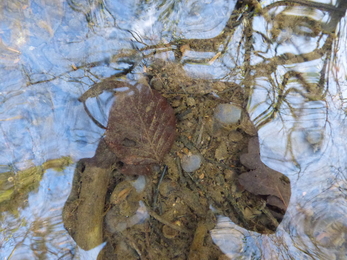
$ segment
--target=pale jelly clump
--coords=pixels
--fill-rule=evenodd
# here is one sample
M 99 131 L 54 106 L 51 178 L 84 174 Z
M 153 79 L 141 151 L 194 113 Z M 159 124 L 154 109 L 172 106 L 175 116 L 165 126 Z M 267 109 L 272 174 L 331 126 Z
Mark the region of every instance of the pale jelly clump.
M 200 168 L 202 161 L 202 159 L 200 155 L 192 154 L 188 154 L 190 155 L 184 155 L 181 160 L 181 165 L 183 170 L 187 172 L 191 172 L 195 171 Z
M 215 118 L 219 121 L 224 124 L 232 124 L 236 123 L 240 120 L 241 116 L 241 108 L 238 107 L 232 104 L 219 104 L 215 109 L 214 114 Z

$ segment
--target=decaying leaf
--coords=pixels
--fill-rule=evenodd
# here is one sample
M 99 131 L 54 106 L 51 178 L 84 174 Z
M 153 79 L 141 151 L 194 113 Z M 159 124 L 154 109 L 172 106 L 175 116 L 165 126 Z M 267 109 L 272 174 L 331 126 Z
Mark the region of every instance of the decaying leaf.
M 267 195 L 273 199 L 268 200 L 268 204 L 275 206 L 285 211 L 289 203 L 290 198 L 291 194 L 290 181 L 285 175 L 270 168 L 263 163 L 260 158 L 260 152 L 259 141 L 258 137 L 252 137 L 249 142 L 248 149 L 248 153 L 241 155 L 240 159 L 242 164 L 251 170 L 251 171 L 243 173 L 239 176 L 239 181 L 242 186 L 247 190 L 252 193 L 258 195 Z M 275 200 L 271 197 L 273 196 L 277 197 L 276 203 L 270 203 Z
M 172 108 L 167 101 L 161 94 L 147 86 L 140 84 L 136 84 L 130 91 L 117 94 L 115 102 L 112 107 L 109 116 L 109 120 L 106 132 L 105 140 L 110 148 L 122 162 L 128 165 L 147 165 L 159 163 L 170 149 L 174 141 L 176 132 L 176 119 Z

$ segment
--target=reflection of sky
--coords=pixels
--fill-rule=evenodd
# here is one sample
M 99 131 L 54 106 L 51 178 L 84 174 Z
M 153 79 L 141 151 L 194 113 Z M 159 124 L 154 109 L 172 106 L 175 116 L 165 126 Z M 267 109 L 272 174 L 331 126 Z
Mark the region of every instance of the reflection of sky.
M 83 14 L 74 12 L 64 2 L 52 1 L 42 9 L 39 1 L 31 1 L 30 5 L 12 9 L 4 9 L 4 17 L 1 21 L 0 70 L 0 163 L 3 171 L 8 171 L 7 165 L 19 169 L 25 169 L 32 165 L 41 165 L 45 160 L 71 156 L 75 161 L 93 155 L 98 142 L 104 131 L 91 122 L 78 99 L 98 77 L 104 78 L 113 74 L 114 70 L 103 67 L 72 71 L 74 66 L 81 66 L 91 62 L 107 60 L 120 49 L 133 49 L 129 41 L 132 36 L 123 30 L 109 26 L 92 29 L 88 28 Z M 247 231 L 223 220 L 214 231 L 228 248 L 233 243 L 244 257 L 261 251 L 268 256 L 289 249 L 294 259 L 302 259 L 304 250 L 308 250 L 314 255 L 312 237 L 318 241 L 323 255 L 335 254 L 336 249 L 324 243 L 325 236 L 333 236 L 333 230 L 328 232 L 324 218 L 330 223 L 334 221 L 341 230 L 347 226 L 341 216 L 345 215 L 346 203 L 343 199 L 346 179 L 345 172 L 345 115 L 341 107 L 347 108 L 340 100 L 346 96 L 346 42 L 344 34 L 340 39 L 338 62 L 330 69 L 334 72 L 329 83 L 329 92 L 326 102 L 320 101 L 305 102 L 300 96 L 292 95 L 287 99 L 305 112 L 295 119 L 287 106 L 282 106 L 282 118 L 277 118 L 260 130 L 262 159 L 267 165 L 289 176 L 292 186 L 292 198 L 285 218 L 276 234 L 267 236 Z M 236 1 L 208 1 L 180 3 L 172 13 L 166 14 L 152 6 L 147 6 L 151 12 L 141 12 L 136 1 L 109 1 L 109 8 L 121 29 L 133 29 L 150 44 L 171 40 L 173 32 L 179 37 L 206 39 L 217 36 L 223 28 Z M 41 183 L 40 190 L 29 197 L 29 206 L 20 213 L 20 219 L 7 218 L 8 227 L 17 227 L 24 218 L 30 224 L 37 218 L 53 218 L 57 223 L 57 230 L 64 232 L 59 214 L 70 189 L 73 167 L 69 167 L 62 173 L 47 171 Z M 238 56 L 238 41 L 242 35 L 244 25 L 240 25 L 228 47 L 229 51 L 212 65 L 186 65 L 185 69 L 193 75 L 218 78 L 229 77 L 238 82 L 243 79 L 240 75 L 227 75 L 233 67 L 243 65 L 242 54 Z M 288 52 L 296 53 L 313 51 L 316 47 L 317 38 L 290 37 L 276 48 L 265 44 L 259 34 L 254 33 L 254 49 L 267 59 Z M 269 107 L 269 93 L 273 93 L 272 85 L 264 78 L 257 77 L 253 96 L 249 107 L 253 118 Z M 284 73 L 291 69 L 305 73 L 310 82 L 317 82 L 324 60 L 317 60 L 277 67 L 273 77 L 277 82 L 281 82 Z M 105 93 L 97 99 L 89 99 L 87 104 L 92 114 L 105 125 L 110 102 L 110 93 Z M 254 29 L 268 36 L 269 28 L 262 17 L 254 17 Z M 0 257 L 4 260 L 18 240 L 12 239 L 0 250 Z M 198 59 L 215 56 L 210 53 L 190 53 L 189 59 Z M 159 15 L 171 17 L 170 22 L 164 25 L 157 21 Z M 307 141 L 312 130 L 319 142 L 311 144 Z M 253 65 L 260 63 L 263 59 L 254 55 L 251 60 Z M 310 238 L 307 234 L 307 224 L 314 231 Z M 320 12 L 309 14 L 316 15 L 321 19 L 328 19 Z M 16 235 L 23 235 L 27 227 L 23 226 Z M 326 38 L 322 36 L 318 46 L 322 45 Z M 313 214 L 321 217 L 322 221 L 312 218 Z M 293 158 L 300 166 L 294 165 Z M 7 239 L 6 233 L 0 236 Z M 169 6 L 171 0 L 164 3 Z
M 261 153 L 263 162 L 275 169 L 287 175 L 291 180 L 292 194 L 291 201 L 283 221 L 275 235 L 261 235 L 246 231 L 224 218 L 219 219 L 219 223 L 212 233 L 215 242 L 233 259 L 239 257 L 243 258 L 252 253 L 264 259 L 304 259 L 309 255 L 315 259 L 347 259 L 345 250 L 347 231 L 347 223 L 346 218 L 347 204 L 345 199 L 347 187 L 345 169 L 346 137 L 345 111 L 341 110 L 342 100 L 338 96 L 346 92 L 345 70 L 337 70 L 340 64 L 336 64 L 327 72 L 329 76 L 327 98 L 323 101 L 307 101 L 298 94 L 292 93 L 287 100 L 299 112 L 294 119 L 292 112 L 287 105 L 283 104 L 278 117 L 263 127 L 259 132 L 261 143 Z M 285 71 L 292 70 L 303 73 L 309 83 L 317 83 L 321 74 L 325 55 L 323 58 L 291 65 L 277 66 L 274 77 L 280 84 Z M 270 82 L 264 77 L 258 77 L 256 81 L 254 92 L 250 106 L 252 118 L 256 117 L 269 107 L 271 102 L 270 97 L 274 90 Z M 306 38 L 294 36 L 276 48 L 278 55 L 288 52 L 295 53 L 308 53 L 325 43 L 326 37 L 322 37 L 317 45 L 317 38 Z M 263 57 L 272 58 L 275 52 L 259 39 L 255 44 Z M 345 37 L 341 36 L 341 41 L 338 47 L 343 51 L 337 55 L 343 69 L 346 62 L 345 49 Z M 266 34 L 264 27 L 265 23 L 263 18 L 256 18 L 254 28 Z M 242 237 L 247 238 L 252 237 L 257 239 L 257 244 L 247 239 L 240 243 Z M 299 87 L 297 82 L 288 83 L 286 88 Z M 337 78 L 341 79 L 338 86 L 331 76 L 335 74 Z M 261 62 L 262 58 L 256 57 L 253 64 Z M 235 244 L 235 235 L 240 238 Z
M 227 21 L 231 14 L 231 12 L 237 1 L 234 0 L 230 1 L 222 1 L 204 0 L 198 2 L 188 1 L 182 8 L 178 25 L 178 31 L 180 37 L 185 38 L 207 39 L 215 37 L 223 30 Z M 210 19 L 213 17 L 215 19 Z

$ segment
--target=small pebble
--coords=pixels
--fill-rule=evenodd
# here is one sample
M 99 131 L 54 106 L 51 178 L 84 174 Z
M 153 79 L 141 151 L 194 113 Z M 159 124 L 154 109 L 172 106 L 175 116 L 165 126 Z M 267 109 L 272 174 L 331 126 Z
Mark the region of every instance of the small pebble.
M 168 197 L 172 194 L 179 190 L 179 186 L 176 182 L 172 181 L 165 180 L 160 184 L 159 189 L 160 194 L 164 197 Z
M 236 179 L 237 178 L 237 174 L 234 170 L 226 169 L 225 171 L 224 169 L 224 174 L 226 181 L 232 181 Z
M 216 91 L 220 92 L 226 89 L 227 85 L 226 87 L 226 84 L 223 82 L 218 81 L 216 82 L 212 85 L 213 89 L 218 90 Z
M 200 155 L 192 154 L 187 154 L 189 155 L 184 155 L 181 160 L 181 165 L 183 170 L 187 172 L 191 172 L 195 171 L 200 168 L 202 161 L 202 159 Z
M 173 100 L 171 105 L 173 106 L 171 107 L 175 107 L 173 108 L 178 107 L 181 105 L 181 100 L 176 99 L 174 100 Z
M 229 137 L 228 135 L 229 141 L 234 142 L 238 142 L 242 140 L 243 138 L 243 136 L 240 132 L 236 131 L 232 131 L 231 133 L 230 131 Z
M 215 151 L 215 158 L 219 161 L 226 159 L 226 158 L 228 155 L 227 147 L 225 142 L 221 142 L 217 149 Z
M 150 84 L 154 89 L 159 91 L 162 90 L 163 86 L 163 84 L 161 80 L 157 78 L 153 78 L 150 83 Z
M 196 103 L 194 98 L 190 97 L 188 97 L 186 101 L 187 105 L 190 106 L 195 106 Z
M 174 239 L 178 234 L 179 236 L 179 232 L 166 225 L 164 225 L 162 230 L 163 232 L 164 237 L 170 239 Z
M 216 108 L 214 112 L 214 115 L 217 120 L 224 124 L 232 124 L 236 123 L 240 120 L 241 116 L 241 108 L 238 107 L 232 104 L 219 104 Z
M 252 136 L 256 136 L 258 132 L 255 126 L 251 120 L 250 120 L 249 116 L 244 116 L 241 121 L 241 122 L 240 126 L 243 131 Z

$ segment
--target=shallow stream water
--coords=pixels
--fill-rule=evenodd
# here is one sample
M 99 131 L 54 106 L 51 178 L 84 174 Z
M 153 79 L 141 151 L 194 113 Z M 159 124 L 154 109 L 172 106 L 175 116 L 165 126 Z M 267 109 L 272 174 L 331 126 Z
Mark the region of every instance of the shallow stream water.
M 191 77 L 233 82 L 243 87 L 249 98 L 247 108 L 252 120 L 259 129 L 261 157 L 265 164 L 287 176 L 291 183 L 291 198 L 284 218 L 274 234 L 266 235 L 241 228 L 225 216 L 219 216 L 215 228 L 210 231 L 213 240 L 230 259 L 347 259 L 347 175 L 346 170 L 347 128 L 346 35 L 347 29 L 345 17 L 347 6 L 343 1 L 261 1 L 256 5 L 239 5 L 235 0 L 198 1 L 107 1 L 19 0 L 0 3 L 0 165 L 1 190 L 0 259 L 96 259 L 99 248 L 87 252 L 79 248 L 63 227 L 62 210 L 71 189 L 75 163 L 82 158 L 92 157 L 104 131 L 89 118 L 78 98 L 95 83 L 131 68 L 131 73 L 122 77 L 132 83 L 139 80 L 153 57 L 182 64 L 184 69 Z M 111 93 L 103 93 L 100 97 L 87 100 L 89 111 L 106 126 Z M 29 168 L 31 178 L 22 189 L 14 181 Z M 175 56 L 177 47 L 181 49 L 182 57 Z

